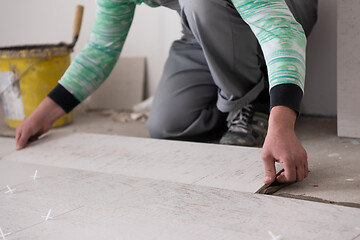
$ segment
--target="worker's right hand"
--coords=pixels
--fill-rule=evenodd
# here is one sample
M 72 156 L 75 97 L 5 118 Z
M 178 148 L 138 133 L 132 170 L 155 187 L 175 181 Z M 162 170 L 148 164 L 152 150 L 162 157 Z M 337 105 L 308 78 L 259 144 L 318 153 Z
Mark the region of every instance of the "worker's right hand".
M 269 120 L 269 126 L 268 131 L 262 151 L 262 158 L 265 170 L 265 176 L 264 183 L 269 184 L 276 180 L 276 181 L 281 183 L 290 182 L 301 181 L 308 176 L 308 164 L 306 151 L 301 144 L 296 135 L 294 129 L 296 118 L 296 112 L 289 108 L 282 106 L 276 106 L 271 109 Z M 280 175 L 276 177 L 275 161 L 281 163 L 285 170 Z
M 52 100 L 50 98 L 46 97 L 39 105 L 30 116 L 17 127 L 16 132 L 16 149 L 19 150 L 25 147 L 30 142 L 35 140 L 43 134 L 49 131 L 55 121 L 63 115 L 66 114 L 64 110 Z

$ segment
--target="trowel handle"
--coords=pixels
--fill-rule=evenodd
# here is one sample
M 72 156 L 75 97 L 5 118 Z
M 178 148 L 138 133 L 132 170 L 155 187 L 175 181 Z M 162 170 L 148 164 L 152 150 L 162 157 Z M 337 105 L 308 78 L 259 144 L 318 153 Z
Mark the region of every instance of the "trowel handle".
M 73 38 L 76 38 L 76 41 L 78 37 L 80 32 L 82 22 L 84 7 L 81 5 L 77 5 L 75 15 L 73 31 Z

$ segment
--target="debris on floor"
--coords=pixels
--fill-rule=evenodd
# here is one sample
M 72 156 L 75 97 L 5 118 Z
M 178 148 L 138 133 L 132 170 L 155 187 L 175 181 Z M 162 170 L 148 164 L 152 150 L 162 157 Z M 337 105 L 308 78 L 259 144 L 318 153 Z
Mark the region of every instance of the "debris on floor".
M 110 117 L 113 122 L 127 123 L 132 122 L 139 122 L 144 123 L 147 121 L 149 112 L 131 112 L 112 110 L 87 110 L 86 112 L 90 113 L 91 112 L 95 112 L 99 114 L 99 115 L 106 116 Z

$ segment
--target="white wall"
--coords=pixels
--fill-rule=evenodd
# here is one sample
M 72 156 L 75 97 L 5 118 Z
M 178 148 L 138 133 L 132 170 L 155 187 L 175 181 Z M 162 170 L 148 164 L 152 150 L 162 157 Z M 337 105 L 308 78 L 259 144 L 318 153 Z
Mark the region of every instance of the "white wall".
M 74 1 L 70 0 L 61 1 L 57 0 L 0 0 L 0 46 L 37 44 L 48 43 L 57 43 L 61 41 L 71 42 L 72 38 L 72 34 L 73 18 L 76 5 L 81 4 L 85 6 L 85 12 L 80 37 L 72 57 L 76 56 L 77 52 L 85 45 L 90 33 L 95 13 L 95 0 L 78 0 Z M 181 37 L 181 30 L 179 18 L 177 13 L 164 8 L 150 8 L 144 4 L 136 8 L 135 18 L 131 29 L 123 50 L 122 56 L 146 56 L 147 60 L 147 78 L 148 82 L 147 91 L 147 95 L 153 94 L 160 79 L 162 72 L 163 66 L 167 57 L 170 46 L 173 40 Z
M 337 11 L 337 0 L 319 0 L 319 16 L 318 21 L 308 41 L 307 58 L 307 74 L 305 86 L 305 93 L 302 106 L 302 112 L 308 114 L 330 116 L 335 116 L 337 112 L 336 96 L 337 76 Z
M 123 56 L 147 56 L 148 82 L 149 83 L 147 94 L 152 95 L 155 91 L 162 74 L 164 64 L 168 56 L 170 47 L 173 41 L 181 37 L 181 26 L 179 17 L 176 11 L 169 10 L 163 7 L 151 8 L 143 4 L 137 8 L 134 21 L 123 51 Z
M 338 24 L 337 61 L 338 65 L 337 104 L 338 115 L 337 116 L 338 136 L 345 137 L 353 137 L 360 138 L 360 109 L 358 105 L 360 104 L 360 97 L 359 93 L 360 89 L 359 73 L 360 59 L 360 1 L 356 0 L 338 0 Z
M 95 0 L 0 0 L 0 46 L 25 44 L 54 43 L 61 41 L 71 42 L 73 16 L 76 4 L 83 4 L 85 8 L 85 15 L 81 35 L 75 50 L 75 55 L 85 43 L 89 36 L 95 11 Z M 303 105 L 303 113 L 322 115 L 336 115 L 336 0 L 319 0 L 319 20 L 309 40 L 308 51 L 308 68 Z M 121 56 L 146 56 L 148 61 L 148 78 L 147 95 L 153 94 L 161 75 L 171 42 L 180 37 L 180 22 L 176 12 L 163 8 L 150 9 L 145 4 L 137 8 L 133 25 Z

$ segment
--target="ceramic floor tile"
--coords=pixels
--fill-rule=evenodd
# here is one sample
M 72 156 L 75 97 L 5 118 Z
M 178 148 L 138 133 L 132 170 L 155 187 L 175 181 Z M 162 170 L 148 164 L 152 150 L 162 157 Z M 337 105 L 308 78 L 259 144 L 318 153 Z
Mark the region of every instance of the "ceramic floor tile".
M 263 168 L 260 156 L 261 149 L 219 145 L 150 139 L 79 133 L 71 134 L 53 133 L 43 140 L 36 142 L 26 149 L 12 153 L 3 159 L 10 161 L 21 162 L 94 171 L 132 176 L 208 186 L 254 193 L 263 185 Z
M 306 118 L 298 124 L 298 135 L 303 145 L 308 153 L 309 168 L 310 172 L 308 178 L 302 182 L 294 184 L 280 190 L 276 195 L 280 195 L 289 194 L 294 196 L 311 197 L 322 199 L 328 201 L 347 203 L 356 203 L 360 208 L 360 163 L 359 159 L 360 155 L 360 139 L 346 138 L 340 138 L 336 136 L 336 119 L 322 119 Z
M 235 191 L 210 187 L 171 182 L 161 180 L 132 177 L 114 174 L 59 168 L 59 173 L 51 177 L 39 179 L 36 184 L 24 183 L 17 185 L 19 192 L 10 196 L 6 195 L 0 195 L 1 209 L 0 222 L 4 231 L 13 233 L 7 239 L 143 239 L 264 239 L 272 239 L 268 231 L 285 239 L 353 239 L 360 234 L 360 209 L 351 208 Z M 53 218 L 47 222 L 41 221 L 40 215 L 45 215 L 48 208 L 53 208 Z

